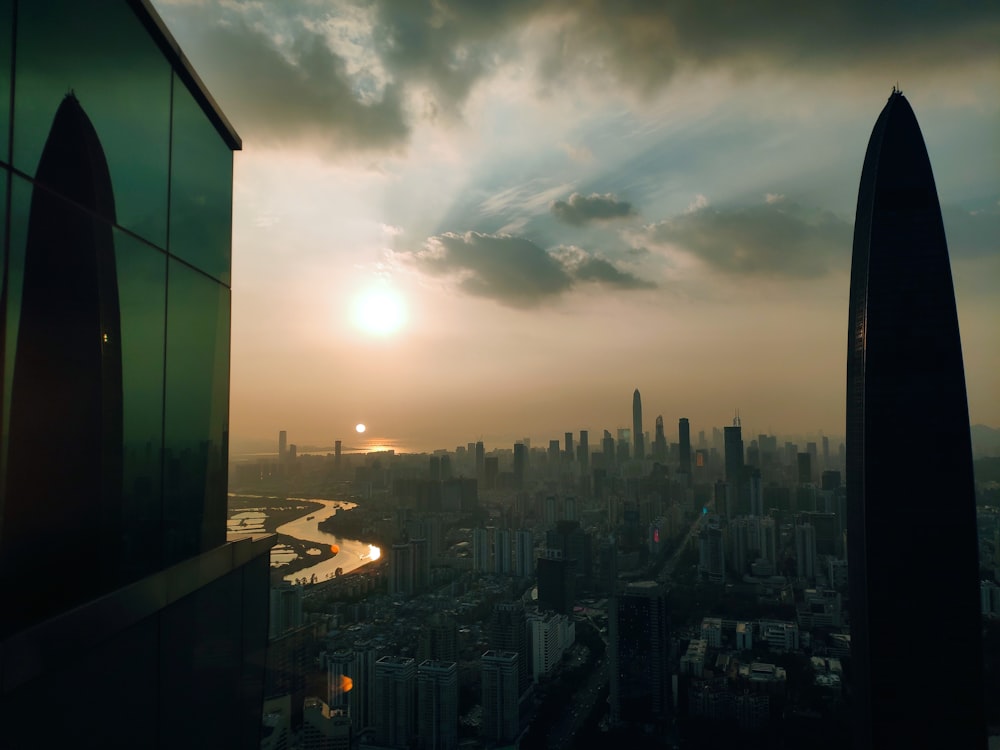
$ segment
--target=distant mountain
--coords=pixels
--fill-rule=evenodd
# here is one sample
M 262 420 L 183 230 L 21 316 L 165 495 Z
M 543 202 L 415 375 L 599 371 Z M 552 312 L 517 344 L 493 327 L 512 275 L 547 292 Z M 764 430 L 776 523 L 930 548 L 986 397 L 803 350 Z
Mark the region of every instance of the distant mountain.
M 1000 429 L 990 427 L 986 425 L 977 424 L 971 426 L 971 435 L 974 458 L 989 457 L 993 457 L 1000 456 Z

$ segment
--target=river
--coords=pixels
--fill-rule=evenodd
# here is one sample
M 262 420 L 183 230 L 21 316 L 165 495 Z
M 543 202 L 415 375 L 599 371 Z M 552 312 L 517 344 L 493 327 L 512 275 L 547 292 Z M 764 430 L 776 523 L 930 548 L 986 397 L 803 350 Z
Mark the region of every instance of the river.
M 277 532 L 308 542 L 315 542 L 326 546 L 339 545 L 339 553 L 333 557 L 285 576 L 285 580 L 292 581 L 297 578 L 305 578 L 309 580 L 315 574 L 317 582 L 333 577 L 336 569 L 341 568 L 346 573 L 380 557 L 381 551 L 377 546 L 356 540 L 339 537 L 319 529 L 319 523 L 333 515 L 340 509 L 347 510 L 355 507 L 357 503 L 313 498 L 289 498 L 287 499 L 321 503 L 324 507 L 313 514 L 306 514 L 299 518 L 278 527 Z
M 356 502 L 311 498 L 288 497 L 287 502 L 308 502 L 323 505 L 321 509 L 304 512 L 302 516 L 279 526 L 276 532 L 305 542 L 316 543 L 317 547 L 336 545 L 340 548 L 338 553 L 332 557 L 284 576 L 284 580 L 293 582 L 297 579 L 311 580 L 313 575 L 319 582 L 333 577 L 337 568 L 346 573 L 380 557 L 380 547 L 358 540 L 344 538 L 319 530 L 319 523 L 336 514 L 337 510 L 348 510 L 356 507 Z M 263 525 L 267 507 L 235 513 L 229 520 L 229 530 L 247 532 L 263 532 Z M 279 544 L 272 550 L 271 558 L 272 567 L 294 559 L 294 551 Z M 273 503 L 277 498 L 261 497 L 265 503 Z M 242 493 L 236 493 L 242 497 L 255 497 Z

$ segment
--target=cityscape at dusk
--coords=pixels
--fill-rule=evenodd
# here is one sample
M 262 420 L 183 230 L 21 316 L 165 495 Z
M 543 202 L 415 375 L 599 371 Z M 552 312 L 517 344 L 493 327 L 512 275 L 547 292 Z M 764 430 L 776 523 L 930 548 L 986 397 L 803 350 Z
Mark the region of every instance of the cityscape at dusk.
M 882 3 L 711 5 L 669 0 L 309 0 L 0 0 L 0 589 L 0 720 L 3 748 L 231 748 L 235 750 L 720 750 L 939 748 L 1000 750 L 1000 255 L 1000 48 L 1000 6 Z
M 482 438 L 490 446 L 559 436 L 565 430 L 618 428 L 632 388 L 641 388 L 648 409 L 671 423 L 684 414 L 707 426 L 727 424 L 737 407 L 753 432 L 843 435 L 845 327 L 851 239 L 860 170 L 873 110 L 897 81 L 920 116 L 942 204 L 962 328 L 971 422 L 1000 427 L 1000 351 L 997 346 L 1000 210 L 996 134 L 1000 129 L 999 17 L 992 7 L 843 3 L 787 12 L 780 5 L 724 6 L 622 2 L 320 2 L 293 4 L 153 0 L 187 55 L 244 140 L 234 179 L 231 437 L 235 453 L 269 450 L 276 429 L 288 429 L 300 446 L 387 446 L 424 452 Z M 368 423 L 368 441 L 351 441 L 354 423 Z

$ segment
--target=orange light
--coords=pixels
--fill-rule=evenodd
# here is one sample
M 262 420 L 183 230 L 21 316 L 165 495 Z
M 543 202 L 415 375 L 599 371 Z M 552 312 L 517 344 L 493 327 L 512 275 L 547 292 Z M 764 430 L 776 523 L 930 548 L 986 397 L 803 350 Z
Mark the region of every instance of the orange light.
M 345 675 L 341 675 L 339 688 L 341 693 L 345 693 L 350 691 L 353 687 L 353 679 Z
M 333 543 L 330 547 L 331 552 L 335 555 L 337 555 L 338 554 L 340 550 L 339 545 Z

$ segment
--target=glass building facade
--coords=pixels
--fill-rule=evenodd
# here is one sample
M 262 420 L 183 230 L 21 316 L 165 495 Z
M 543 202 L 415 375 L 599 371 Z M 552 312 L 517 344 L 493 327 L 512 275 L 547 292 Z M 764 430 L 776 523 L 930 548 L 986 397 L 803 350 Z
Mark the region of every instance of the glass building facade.
M 35 746 L 46 731 L 57 745 L 62 731 L 88 745 L 257 747 L 266 635 L 269 537 L 226 537 L 229 371 L 232 163 L 239 140 L 147 0 L 0 0 L 0 532 L 0 712 L 12 747 Z M 95 723 L 94 698 L 103 706 Z

